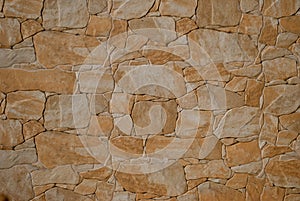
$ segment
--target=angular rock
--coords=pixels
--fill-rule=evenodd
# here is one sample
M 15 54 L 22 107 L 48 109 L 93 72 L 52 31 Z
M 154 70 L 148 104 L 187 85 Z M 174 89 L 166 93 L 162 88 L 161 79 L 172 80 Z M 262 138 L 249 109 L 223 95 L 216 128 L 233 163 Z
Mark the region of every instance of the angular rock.
M 0 165 L 0 169 L 5 169 L 10 168 L 16 165 L 27 164 L 31 164 L 37 162 L 37 156 L 35 148 L 30 148 L 28 149 L 24 149 L 15 151 L 11 150 L 0 150 L 0 161 L 2 161 Z
M 255 77 L 260 74 L 262 67 L 262 65 L 260 64 L 258 65 L 252 65 L 242 68 L 230 70 L 230 72 L 236 76 L 240 76 L 252 78 L 253 77 Z
M 0 68 L 3 67 L 10 67 L 14 65 L 14 64 L 29 63 L 33 62 L 35 61 L 35 57 L 34 48 L 26 47 L 27 48 L 16 49 L 10 50 L 12 49 L 0 49 L 0 58 L 2 62 L 0 64 Z
M 298 134 L 297 132 L 289 131 L 285 130 L 278 132 L 276 144 L 278 146 L 286 146 L 290 145 L 291 142 L 297 138 Z
M 259 0 L 241 0 L 240 3 L 240 7 L 243 12 L 246 13 L 250 11 L 252 11 L 256 9 L 258 9 L 259 5 Z
M 112 169 L 111 169 L 107 167 L 102 167 L 94 170 L 90 170 L 86 172 L 82 172 L 81 171 L 80 176 L 86 179 L 94 179 L 102 181 L 107 181 L 111 176 L 113 172 Z
M 280 24 L 283 28 L 286 31 L 294 33 L 299 35 L 300 33 L 300 21 L 299 23 L 300 19 L 300 16 L 296 15 L 297 16 L 285 17 L 286 18 L 281 18 L 279 22 L 280 22 Z M 299 2 L 299 6 L 300 8 L 300 4 Z
M 259 162 L 252 162 L 244 165 L 234 166 L 236 167 L 231 167 L 232 171 L 236 173 L 238 173 L 253 174 L 257 175 L 261 172 L 263 168 L 263 164 L 262 161 L 257 161 Z
M 33 120 L 32 120 L 28 122 L 27 121 L 24 125 L 23 123 L 23 131 L 24 139 L 26 140 L 31 138 L 40 133 L 44 131 L 45 129 L 42 124 L 37 121 Z
M 112 139 L 110 139 L 111 145 L 110 143 L 110 147 L 112 154 L 112 155 L 117 156 L 120 154 L 130 155 L 131 154 L 142 155 L 143 153 L 143 141 L 142 139 L 129 136 L 120 136 Z M 117 153 L 119 152 L 124 152 L 122 153 Z M 116 149 L 118 150 L 113 150 Z
M 136 198 L 135 194 L 128 192 L 114 192 L 113 197 L 111 201 L 124 201 L 122 200 L 131 201 L 135 201 L 135 196 Z
M 283 200 L 285 194 L 285 190 L 282 188 L 275 187 L 265 186 L 262 193 L 261 198 L 263 200 Z
M 115 0 L 113 1 L 112 16 L 116 18 L 130 20 L 128 19 L 139 18 L 145 16 L 153 5 L 155 0 L 133 0 L 129 1 L 123 0 Z
M 110 104 L 110 111 L 111 113 L 122 114 L 129 114 L 132 112 L 133 102 L 134 100 L 134 96 L 124 93 L 114 93 L 113 92 L 112 97 Z
M 275 45 L 277 36 L 277 24 L 278 24 L 277 20 L 274 19 L 270 17 L 264 17 L 263 20 L 263 28 L 262 28 L 260 36 L 258 41 L 261 43 L 263 43 L 269 45 Z
M 262 63 L 266 81 L 269 82 L 275 80 L 285 80 L 289 78 L 297 75 L 296 61 L 291 59 L 285 58 L 277 58 L 277 59 L 265 61 Z
M 84 195 L 92 194 L 95 193 L 97 184 L 97 180 L 90 180 L 84 179 L 80 184 L 75 187 L 74 192 Z
M 82 94 L 76 95 L 58 95 L 50 96 L 47 100 L 44 114 L 44 118 L 45 122 L 44 124 L 46 129 L 50 130 L 56 128 L 82 128 L 87 127 L 90 120 L 90 115 L 88 110 L 89 106 L 88 105 L 88 101 L 86 95 Z
M 288 50 L 284 48 L 278 48 L 273 46 L 269 46 L 264 49 L 263 50 L 261 54 L 261 58 L 263 61 L 266 60 L 270 60 L 282 57 L 291 55 L 292 53 Z
M 296 113 L 295 113 L 287 115 L 280 116 L 279 119 L 282 126 L 290 131 L 299 132 L 300 130 L 300 113 L 298 112 Z
M 297 40 L 298 36 L 299 35 L 287 32 L 282 33 L 278 34 L 276 44 L 277 47 L 287 48 L 288 47 L 292 44 Z
M 259 109 L 257 108 L 244 106 L 244 107 L 239 108 L 235 108 L 227 112 L 221 120 L 219 124 L 217 129 L 214 131 L 215 135 L 219 138 L 234 137 L 246 137 L 258 135 L 260 131 L 260 126 L 259 121 L 261 113 Z
M 21 30 L 23 38 L 27 38 L 43 30 L 43 28 L 40 23 L 34 20 L 28 20 L 24 22 L 21 25 Z
M 112 26 L 112 20 L 110 17 L 104 16 L 91 16 L 89 23 L 87 27 L 86 34 L 91 36 L 100 37 L 107 37 L 109 34 L 111 30 Z
M 95 14 L 105 11 L 106 8 L 107 10 L 107 0 L 89 0 L 88 3 L 88 9 L 90 14 Z
M 260 32 L 262 25 L 262 18 L 263 17 L 249 14 L 243 14 L 239 28 L 239 32 L 244 34 L 251 35 L 258 35 Z
M 38 120 L 42 117 L 44 108 L 45 101 L 46 99 L 44 93 L 37 91 L 16 91 L 18 92 L 13 92 L 8 94 L 7 97 L 7 101 L 6 114 L 8 118 L 14 118 L 27 120 L 34 119 Z
M 112 130 L 114 126 L 113 123 L 113 118 L 109 115 L 100 115 L 96 116 L 92 116 L 90 121 L 87 133 L 88 135 L 97 136 L 110 136 Z
M 53 92 L 65 94 L 69 94 L 73 93 L 73 90 L 75 85 L 75 81 L 76 77 L 74 72 L 70 72 L 64 71 L 58 69 L 50 70 L 35 70 L 31 71 L 19 69 L 0 69 L 0 90 L 6 93 L 18 90 L 37 90 L 49 92 Z M 18 79 L 18 82 L 14 81 Z
M 23 142 L 22 127 L 21 123 L 19 121 L 15 120 L 0 120 L 0 142 L 2 146 L 7 147 L 12 147 L 17 145 Z
M 244 91 L 246 87 L 247 82 L 247 78 L 241 77 L 234 77 L 228 84 L 227 82 L 225 89 L 235 92 Z
M 113 199 L 114 189 L 114 184 L 112 184 L 105 182 L 98 182 L 97 185 L 97 189 L 95 193 L 98 200 L 100 201 L 104 201 L 111 200 Z
M 300 195 L 298 194 L 291 194 L 286 196 L 285 195 L 284 201 L 298 201 L 300 199 Z
M 260 200 L 260 199 L 263 189 L 265 183 L 265 179 L 264 178 L 260 178 L 250 175 L 252 176 L 248 176 L 247 184 L 246 189 L 246 200 L 249 201 L 247 200 L 251 201 Z
M 186 193 L 177 197 L 177 201 L 189 201 L 193 200 L 197 201 L 199 196 L 198 197 L 198 192 L 196 188 L 192 189 L 194 190 L 189 191 Z
M 195 10 L 197 5 L 197 1 L 195 0 L 186 1 L 180 0 L 162 0 L 160 3 L 159 10 L 162 15 L 172 16 L 183 17 L 190 17 L 195 14 Z
M 295 14 L 300 7 L 300 2 L 296 0 L 297 1 L 292 1 L 288 2 L 284 0 L 278 0 L 274 1 L 272 0 L 265 0 L 263 6 L 263 10 L 262 10 L 264 15 L 273 17 L 278 18 Z
M 79 201 L 92 201 L 92 199 L 86 196 L 81 195 L 70 190 L 62 189 L 64 188 L 55 187 L 45 192 L 45 197 L 47 201 L 70 201 L 74 200 Z
M 248 177 L 247 174 L 235 173 L 237 174 L 234 174 L 232 178 L 231 178 L 226 182 L 226 186 L 236 189 L 245 188 L 246 186 Z
M 89 19 L 89 15 L 87 7 L 87 2 L 84 0 L 68 0 L 64 1 L 54 0 L 45 0 L 44 5 L 43 14 L 42 12 L 43 18 L 43 25 L 46 29 L 57 28 L 55 27 L 77 28 L 82 28 L 86 26 Z
M 253 79 L 248 79 L 247 84 L 245 91 L 245 101 L 247 106 L 258 107 L 260 106 L 260 98 L 261 98 L 264 86 L 264 83 Z
M 269 114 L 265 114 L 264 117 L 263 121 L 264 121 L 259 138 L 259 143 L 261 148 L 264 144 L 266 142 L 270 144 L 275 144 L 276 139 L 276 135 L 278 131 L 278 118 L 274 116 Z
M 34 0 L 26 2 L 21 0 L 6 0 L 4 6 L 3 11 L 6 17 L 7 16 L 12 17 L 16 17 L 28 19 L 34 19 L 38 18 L 41 14 L 41 10 L 43 6 L 43 0 Z
M 262 153 L 262 157 L 265 158 L 271 158 L 277 155 L 284 154 L 288 152 L 292 152 L 292 149 L 290 147 L 286 146 L 277 146 L 269 145 L 265 145 L 263 148 Z
M 20 24 L 18 20 L 17 19 L 9 18 L 0 18 L 0 30 L 2 30 L 0 33 L 0 46 L 1 48 L 5 47 L 9 47 L 8 48 L 18 43 L 22 40 L 20 30 Z
M 192 20 L 188 18 L 185 18 L 181 19 L 177 21 L 176 22 L 176 32 L 180 34 L 181 35 L 183 35 L 197 28 L 198 27 L 195 22 L 195 21 Z

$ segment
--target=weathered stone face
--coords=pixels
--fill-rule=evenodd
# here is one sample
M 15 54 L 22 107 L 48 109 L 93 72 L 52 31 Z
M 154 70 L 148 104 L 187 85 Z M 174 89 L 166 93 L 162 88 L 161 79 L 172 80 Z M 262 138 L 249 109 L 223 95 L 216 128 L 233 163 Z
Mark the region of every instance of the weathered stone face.
M 31 19 L 39 18 L 41 10 L 43 6 L 43 0 L 34 0 L 29 2 L 25 2 L 21 0 L 7 0 L 6 2 L 5 0 L 4 8 L 3 10 L 5 15 L 11 17 L 17 17 Z

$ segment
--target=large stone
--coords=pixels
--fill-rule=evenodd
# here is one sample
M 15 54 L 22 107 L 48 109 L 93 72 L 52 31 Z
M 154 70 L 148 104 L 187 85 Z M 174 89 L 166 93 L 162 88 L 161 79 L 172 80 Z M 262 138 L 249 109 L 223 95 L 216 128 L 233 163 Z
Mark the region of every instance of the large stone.
M 293 112 L 299 107 L 300 103 L 300 90 L 299 85 L 279 85 L 275 86 L 265 87 L 263 97 L 264 103 L 263 107 L 266 113 L 269 113 L 274 115 L 278 115 L 289 114 Z
M 288 47 L 296 41 L 298 37 L 298 35 L 293 33 L 286 32 L 278 34 L 276 44 L 277 47 L 286 48 Z
M 103 201 L 112 200 L 114 192 L 114 184 L 112 184 L 105 182 L 98 182 L 97 185 L 97 189 L 95 193 L 97 198 L 99 201 Z
M 215 178 L 225 178 L 225 179 L 230 177 L 231 173 L 230 169 L 226 166 L 222 160 L 214 160 L 204 164 L 189 165 L 185 167 L 186 179 L 188 180 L 192 179 L 196 179 L 204 177 Z
M 112 20 L 110 17 L 106 16 L 91 16 L 89 23 L 87 27 L 86 34 L 91 36 L 102 37 L 107 37 L 109 34 L 111 30 L 112 26 Z
M 283 18 L 280 19 L 280 24 L 283 28 L 286 31 L 294 33 L 299 35 L 300 33 L 300 21 L 299 23 L 300 19 L 300 16 L 296 15 L 296 16 L 287 17 Z M 299 5 L 300 7 L 300 2 Z
M 87 127 L 90 119 L 88 108 L 88 101 L 86 95 L 82 94 L 76 95 L 57 95 L 51 96 L 47 99 L 46 106 L 44 114 L 45 123 L 44 124 L 46 129 L 63 128 L 82 128 Z
M 58 65 L 64 65 L 69 64 L 74 65 L 83 64 L 85 60 L 93 49 L 100 44 L 99 43 L 96 38 L 89 37 L 83 36 L 76 36 L 71 34 L 51 31 L 45 31 L 38 34 L 34 36 L 34 42 L 36 50 L 37 60 L 43 65 L 48 68 L 52 68 Z M 74 1 L 74 5 L 76 4 Z
M 55 27 L 78 28 L 82 28 L 86 26 L 89 19 L 89 15 L 87 7 L 87 2 L 84 0 L 67 0 L 63 1 L 57 0 L 46 0 L 44 3 L 44 7 L 42 15 L 43 15 L 43 26 L 47 29 L 55 28 Z
M 260 126 L 259 122 L 261 113 L 259 109 L 257 108 L 244 106 L 244 107 L 239 108 L 235 108 L 227 112 L 221 120 L 217 128 L 214 132 L 215 134 L 218 138 L 235 137 L 246 137 L 258 135 L 260 131 Z
M 145 16 L 153 5 L 155 0 L 133 0 L 129 1 L 123 0 L 113 0 L 112 16 L 116 18 L 130 20 L 128 19 L 139 18 Z
M 46 100 L 45 97 L 44 93 L 37 91 L 16 91 L 18 92 L 13 92 L 8 94 L 7 97 L 7 103 L 6 114 L 8 118 L 15 118 L 22 119 L 26 120 L 35 119 L 37 120 L 41 118 L 43 113 L 45 100 Z
M 73 90 L 75 86 L 75 81 L 76 77 L 74 72 L 70 72 L 64 71 L 58 69 L 50 70 L 35 70 L 31 71 L 19 69 L 0 69 L 0 91 L 7 93 L 12 92 L 18 90 L 37 90 L 49 92 L 54 92 L 58 93 L 67 94 L 73 93 Z M 14 81 L 18 79 L 18 82 Z
M 0 46 L 1 48 L 6 47 L 10 47 L 18 43 L 22 40 L 20 30 L 20 24 L 18 20 L 17 19 L 9 18 L 0 18 L 0 31 L 1 29 L 0 36 Z
M 285 58 L 276 58 L 278 59 L 264 61 L 262 64 L 265 77 L 265 80 L 268 82 L 275 80 L 285 80 L 289 78 L 297 75 L 296 61 L 291 59 Z
M 6 16 L 13 17 L 17 17 L 30 19 L 34 19 L 38 18 L 41 14 L 41 10 L 43 6 L 43 0 L 34 0 L 26 2 L 21 0 L 8 0 L 6 1 L 5 2 L 3 10 L 5 15 Z
M 212 26 L 218 25 L 221 26 L 234 26 L 238 24 L 240 20 L 241 16 L 241 12 L 239 9 L 239 1 L 237 0 L 221 1 L 223 0 L 199 0 L 198 3 L 197 14 L 196 12 L 197 19 L 197 23 L 199 27 Z
M 261 31 L 261 33 L 259 38 L 259 42 L 262 43 L 269 45 L 275 45 L 277 36 L 277 24 L 278 24 L 277 20 L 274 19 L 270 17 L 264 17 L 263 20 L 263 27 Z
M 70 165 L 66 165 L 68 166 L 61 166 L 51 169 L 42 169 L 36 170 L 31 173 L 32 179 L 32 184 L 36 186 L 41 185 L 51 184 L 51 183 L 55 184 L 59 183 L 66 184 L 77 184 L 79 181 L 79 177 L 78 175 Z
M 224 185 L 211 182 L 206 182 L 198 186 L 199 200 L 204 201 L 220 200 L 225 201 L 244 201 L 245 199 L 242 192 L 239 191 L 229 187 L 225 186 Z
M 33 62 L 35 61 L 35 57 L 34 48 L 26 47 L 28 48 L 14 49 L 0 49 L 0 60 L 2 61 L 0 64 L 0 68 L 3 67 L 10 67 L 14 65 L 14 64 L 29 63 Z
M 243 14 L 239 28 L 239 32 L 244 34 L 253 35 L 258 35 L 260 32 L 262 25 L 262 17 L 260 16 L 253 15 L 247 14 Z
M 97 163 L 97 160 L 89 153 L 88 148 L 94 148 L 92 147 L 85 147 L 83 143 L 86 141 L 81 141 L 81 138 L 77 136 L 71 134 L 67 134 L 58 132 L 52 132 L 48 131 L 40 134 L 35 137 L 35 139 L 39 160 L 48 168 L 52 168 L 61 165 L 74 164 L 72 165 L 81 164 L 86 164 Z M 93 140 L 97 142 L 94 137 L 89 138 L 93 143 Z
M 159 10 L 162 15 L 172 16 L 183 17 L 190 17 L 194 15 L 195 14 L 195 10 L 197 5 L 197 1 L 195 0 L 186 1 L 180 0 L 162 0 L 159 7 Z
M 107 0 L 89 0 L 88 3 L 88 9 L 90 14 L 96 14 L 101 12 L 106 10 L 104 9 L 107 9 L 107 3 L 108 5 Z
M 45 197 L 47 201 L 75 201 L 73 200 L 80 201 L 92 201 L 92 199 L 86 196 L 81 195 L 70 190 L 68 190 L 61 188 L 55 187 L 57 188 L 53 188 L 45 192 Z
M 0 179 L 1 183 L 0 188 L 0 192 L 4 194 L 9 196 L 12 200 L 30 200 L 34 197 L 34 193 L 32 189 L 32 186 L 30 173 L 26 166 L 16 166 L 9 169 L 1 170 L 0 171 Z
M 12 147 L 17 145 L 23 142 L 22 127 L 21 123 L 19 121 L 15 120 L 0 120 L 0 145 L 6 147 Z
M 296 13 L 300 7 L 300 2 L 297 0 L 288 1 L 282 0 L 275 0 L 277 1 L 271 0 L 265 0 L 263 6 L 263 10 L 262 10 L 264 15 L 273 17 L 278 18 L 292 15 Z
M 296 113 L 290 114 L 281 116 L 279 119 L 281 124 L 282 124 L 283 127 L 291 131 L 298 132 L 300 131 L 300 112 L 298 112 Z
M 0 169 L 9 168 L 10 168 L 16 165 L 27 164 L 31 164 L 37 162 L 37 156 L 35 148 L 28 148 L 30 149 L 15 150 L 17 151 L 9 150 L 0 150 L 0 161 L 2 161 L 0 164 Z
M 154 173 L 148 174 L 139 174 L 137 175 L 118 172 L 116 174 L 117 181 L 127 190 L 133 192 L 140 192 L 153 193 L 159 195 L 163 195 L 174 196 L 182 194 L 187 190 L 186 182 L 184 176 L 184 172 L 183 167 L 178 163 L 176 163 L 164 169 Z
M 259 5 L 259 0 L 241 0 L 240 3 L 240 7 L 242 11 L 246 13 L 250 11 L 254 11 L 252 10 L 258 9 Z

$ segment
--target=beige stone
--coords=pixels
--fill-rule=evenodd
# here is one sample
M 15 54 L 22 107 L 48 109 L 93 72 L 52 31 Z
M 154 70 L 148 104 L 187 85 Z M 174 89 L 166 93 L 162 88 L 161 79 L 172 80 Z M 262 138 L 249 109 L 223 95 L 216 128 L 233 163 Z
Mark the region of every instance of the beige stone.
M 142 155 L 143 153 L 143 141 L 142 139 L 129 136 L 120 136 L 110 140 L 111 144 L 110 145 L 111 147 L 114 146 L 114 148 L 118 149 L 118 151 L 119 151 L 130 154 L 137 154 Z M 115 155 L 119 154 L 115 152 L 114 152 Z
M 5 15 L 11 17 L 18 17 L 22 18 L 33 19 L 38 18 L 41 14 L 41 10 L 43 6 L 43 0 L 34 0 L 27 2 L 25 2 L 21 0 L 7 0 L 5 2 L 3 10 Z
M 227 201 L 244 201 L 245 199 L 243 195 L 240 191 L 233 189 L 229 187 L 224 186 L 224 185 L 211 182 L 206 182 L 198 186 L 199 200 L 204 201 L 218 200 Z
M 16 166 L 9 169 L 0 170 L 0 179 L 1 183 L 0 188 L 1 193 L 2 193 L 9 196 L 12 200 L 31 200 L 34 196 L 34 194 L 32 188 L 30 173 L 26 166 Z
M 275 1 L 271 0 L 265 0 L 263 6 L 263 14 L 267 16 L 271 16 L 277 18 L 288 16 L 292 15 L 296 13 L 300 6 L 300 2 L 296 0 L 297 1 L 292 1 L 288 2 L 284 0 L 279 0 Z
M 298 98 L 300 95 L 299 85 L 278 85 L 276 86 L 265 87 L 264 92 L 263 98 L 264 100 L 264 104 L 263 109 L 264 107 L 265 112 L 277 115 L 289 114 L 293 112 L 298 108 L 300 104 L 300 99 Z
M 267 200 L 265 201 L 271 200 L 269 201 L 274 200 L 283 200 L 285 192 L 286 191 L 282 188 L 275 187 L 265 186 L 262 193 L 261 198 L 263 200 Z
M 103 168 L 99 168 L 94 170 L 88 170 L 90 171 L 80 173 L 80 176 L 86 179 L 94 179 L 102 181 L 107 181 L 109 179 L 113 172 L 112 169 L 111 169 L 107 167 L 101 167 Z
M 177 200 L 173 200 L 176 201 L 192 201 L 190 200 L 198 201 L 198 192 L 196 188 L 192 190 L 187 192 L 187 193 L 184 194 L 177 197 Z
M 17 151 L 9 150 L 0 150 L 0 159 L 2 162 L 0 165 L 0 169 L 5 169 L 10 168 L 16 165 L 27 164 L 31 164 L 37 162 L 37 157 L 36 150 L 33 148 L 27 148 L 29 149 L 15 150 Z
M 92 50 L 100 44 L 95 38 L 83 36 L 76 36 L 71 34 L 49 31 L 38 33 L 38 34 L 34 36 L 34 42 L 36 50 L 37 60 L 43 65 L 48 68 L 52 68 L 58 65 L 63 65 L 70 64 L 72 65 L 83 64 Z
M 286 146 L 290 145 L 291 142 L 296 139 L 298 135 L 297 132 L 289 131 L 285 130 L 278 132 L 276 144 L 278 146 Z
M 263 25 L 260 36 L 258 41 L 261 43 L 263 43 L 269 45 L 275 45 L 277 36 L 277 24 L 278 24 L 277 20 L 274 19 L 270 17 L 264 17 L 263 20 Z
M 254 107 L 259 107 L 260 105 L 260 98 L 261 98 L 264 86 L 264 83 L 253 79 L 248 79 L 247 84 L 245 91 L 245 101 L 246 105 Z
M 269 114 L 265 114 L 263 119 L 264 121 L 259 138 L 260 143 L 260 147 L 261 146 L 266 142 L 270 144 L 275 144 L 276 140 L 276 135 L 278 131 L 278 118 L 274 116 Z
M 296 113 L 280 116 L 280 118 L 279 119 L 282 126 L 290 131 L 299 132 L 300 130 L 300 113 L 298 112 Z
M 15 64 L 30 63 L 35 61 L 36 60 L 35 57 L 34 48 L 30 47 L 26 47 L 24 48 L 16 49 L 10 50 L 12 49 L 0 49 L 0 57 L 1 61 L 0 68 L 3 67 L 10 67 L 14 65 Z
M 286 196 L 285 195 L 284 201 L 296 201 L 300 199 L 300 195 L 298 194 L 291 194 Z
M 296 62 L 296 61 L 291 59 L 285 58 L 278 58 L 273 60 L 267 61 L 265 61 L 262 63 L 266 81 L 269 82 L 275 80 L 286 80 L 286 79 L 297 75 Z
M 300 27 L 299 29 L 300 23 L 299 24 L 300 18 L 300 16 L 296 16 L 298 15 L 289 17 L 281 18 L 279 22 L 280 22 L 280 26 L 283 27 L 284 30 L 289 32 L 294 33 L 299 35 L 300 33 Z M 300 7 L 300 2 L 299 5 Z
M 235 77 L 227 84 L 226 85 L 225 89 L 235 92 L 244 91 L 246 87 L 247 82 L 247 78 L 241 77 Z
M 55 187 L 45 192 L 45 197 L 47 201 L 69 201 L 73 200 L 80 201 L 92 201 L 92 199 L 86 196 L 81 195 L 70 190 L 62 189 L 64 188 Z
M 113 92 L 112 97 L 110 104 L 110 111 L 111 113 L 122 114 L 130 114 L 132 111 L 133 104 L 134 98 L 135 97 L 129 94 L 123 93 L 114 93 Z
M 258 135 L 260 131 L 260 126 L 259 121 L 261 113 L 259 109 L 257 108 L 244 106 L 244 107 L 239 108 L 235 108 L 227 112 L 221 120 L 217 128 L 214 132 L 215 134 L 218 138 L 235 137 L 246 137 Z
M 115 0 L 113 1 L 112 16 L 116 18 L 130 20 L 128 19 L 139 18 L 145 16 L 150 9 L 153 5 L 155 0 L 133 0 L 129 1 L 121 0 Z
M 18 20 L 17 19 L 9 18 L 0 18 L 0 29 L 2 30 L 0 34 L 0 47 L 2 48 L 6 47 L 10 47 L 18 43 L 22 40 L 20 30 L 20 24 Z
M 82 28 L 86 26 L 89 19 L 89 15 L 87 7 L 87 2 L 84 0 L 63 1 L 55 0 L 46 0 L 44 3 L 44 7 L 42 15 L 43 15 L 43 26 L 47 29 L 49 29 L 57 27 L 78 28 Z
M 156 64 L 161 65 L 166 63 L 170 61 L 181 61 L 182 59 L 181 57 L 172 53 L 166 51 L 160 50 L 146 50 L 144 51 L 143 52 L 143 56 L 145 56 L 152 64 Z
M 186 1 L 180 0 L 172 0 L 174 1 L 168 0 L 162 0 L 159 7 L 159 10 L 162 15 L 172 16 L 183 17 L 190 17 L 193 15 L 194 15 L 197 4 L 197 1 L 195 0 Z
M 190 190 L 196 187 L 202 183 L 206 182 L 207 178 L 201 178 L 199 179 L 193 180 L 189 180 L 187 181 L 188 189 L 189 190 Z
M 286 146 L 279 146 L 267 145 L 263 148 L 262 153 L 262 157 L 265 158 L 271 158 L 277 155 L 284 154 L 288 152 L 292 152 L 292 149 L 290 147 Z
M 110 17 L 106 16 L 91 16 L 89 23 L 87 27 L 86 34 L 91 36 L 102 37 L 107 37 L 109 34 L 111 30 L 112 24 L 112 20 Z
M 114 194 L 112 200 L 113 201 L 124 201 L 122 200 L 131 201 L 135 201 L 135 196 L 136 198 L 135 194 L 128 192 L 114 192 Z
M 277 47 L 287 48 L 288 47 L 296 41 L 298 37 L 298 35 L 293 33 L 286 32 L 278 34 L 276 44 Z
M 195 91 L 193 91 L 177 99 L 178 104 L 181 108 L 186 109 L 191 109 L 197 106 L 198 104 L 197 96 L 196 95 Z
M 108 96 L 101 94 L 93 94 L 90 98 L 89 100 L 90 104 L 90 111 L 93 115 L 98 114 L 104 112 L 108 112 L 109 104 L 109 96 Z
M 45 129 L 42 124 L 35 120 L 30 120 L 32 121 L 27 122 L 24 124 L 23 125 L 23 135 L 25 140 L 29 139 L 44 131 L 45 131 Z
M 74 192 L 84 195 L 92 194 L 95 193 L 97 185 L 97 180 L 90 180 L 84 179 L 82 182 L 75 187 Z
M 176 22 L 176 32 L 180 34 L 180 35 L 184 35 L 193 30 L 197 28 L 197 26 L 195 22 L 195 21 L 192 20 L 188 18 L 184 18 L 182 19 L 181 19 L 177 21 Z
M 250 11 L 252 11 L 258 9 L 259 5 L 259 0 L 241 0 L 240 3 L 240 7 L 243 12 L 246 13 Z
M 114 185 L 106 182 L 98 182 L 97 185 L 97 189 L 95 193 L 97 198 L 99 201 L 103 201 L 112 200 L 114 192 Z
M 143 174 L 136 175 L 119 172 L 116 173 L 116 177 L 118 181 L 126 190 L 133 192 L 142 192 L 153 193 L 159 195 L 163 195 L 174 196 L 182 194 L 187 190 L 186 182 L 184 176 L 184 171 L 182 166 L 178 163 L 174 163 L 174 164 L 157 172 L 143 175 Z M 173 176 L 176 175 L 176 177 Z
M 17 92 L 13 92 L 8 94 L 7 97 L 7 103 L 6 112 L 5 112 L 9 119 L 10 118 L 17 118 L 26 120 L 35 119 L 37 120 L 41 118 L 43 113 L 45 100 L 45 96 L 42 92 L 36 91 L 19 91 Z
M 47 131 L 36 136 L 35 139 L 38 155 L 40 161 L 45 167 L 50 168 L 56 167 L 56 166 L 61 165 L 74 164 L 72 165 L 79 164 L 86 164 L 97 163 L 97 161 L 86 149 L 82 143 L 81 139 L 77 136 L 70 134 L 66 134 L 64 133 Z M 95 138 L 90 138 L 96 142 Z M 93 147 L 88 147 L 91 148 Z
M 266 48 L 262 50 L 261 55 L 261 59 L 264 60 L 270 60 L 286 56 L 293 54 L 288 50 L 284 48 L 278 48 L 273 46 L 269 46 L 267 47 Z
M 43 30 L 43 28 L 40 23 L 34 20 L 28 20 L 24 22 L 21 25 L 21 30 L 23 38 L 27 38 Z
M 226 186 L 236 189 L 245 188 L 246 186 L 248 177 L 247 174 L 237 173 L 235 174 L 234 174 L 232 178 L 231 178 L 226 182 Z
M 239 32 L 244 34 L 251 35 L 258 35 L 260 32 L 262 25 L 262 18 L 263 17 L 249 14 L 243 14 L 242 17 L 241 22 L 239 28 Z
M 236 76 L 241 76 L 248 77 L 250 78 L 255 77 L 260 74 L 260 73 L 262 69 L 262 65 L 260 64 L 258 65 L 251 65 L 243 68 L 235 69 L 230 70 L 231 73 Z
M 33 187 L 33 188 L 35 195 L 39 195 L 43 193 L 48 190 L 54 186 L 54 184 L 50 184 L 46 185 L 38 186 Z
M 244 165 L 234 166 L 236 167 L 231 167 L 232 171 L 236 173 L 241 173 L 252 174 L 257 175 L 262 171 L 263 167 L 262 161 L 257 161 L 259 162 L 252 162 Z
M 265 179 L 264 178 L 260 178 L 250 175 L 252 176 L 248 176 L 247 184 L 246 189 L 246 201 L 253 201 L 260 200 L 263 189 L 265 183 Z
M 229 178 L 231 173 L 230 169 L 226 166 L 222 160 L 214 160 L 204 164 L 189 165 L 185 167 L 186 179 L 190 180 L 191 179 L 196 179 L 204 177 L 215 178 Z
M 260 150 L 258 146 L 258 142 L 255 140 L 250 142 L 245 142 L 239 143 L 229 146 L 226 147 L 226 159 L 227 165 L 230 167 L 245 164 L 257 161 L 261 159 L 261 155 Z
M 90 119 L 89 126 L 87 132 L 88 135 L 97 136 L 110 136 L 112 130 L 114 125 L 113 124 L 113 118 L 109 115 L 100 115 L 96 116 L 91 116 L 91 121 Z
M 18 90 L 39 90 L 49 92 L 55 92 L 59 93 L 68 94 L 72 93 L 75 85 L 75 73 L 71 72 L 63 71 L 58 69 L 50 70 L 35 70 L 31 71 L 18 69 L 0 69 L 0 91 L 6 92 L 10 92 Z M 18 82 L 14 81 L 18 79 Z
M 0 120 L 0 141 L 2 146 L 7 147 L 12 147 L 17 145 L 23 142 L 22 130 L 22 126 L 20 122 L 16 120 Z
M 89 0 L 88 3 L 88 9 L 90 14 L 96 14 L 102 12 L 104 12 L 107 8 L 108 5 L 107 0 Z

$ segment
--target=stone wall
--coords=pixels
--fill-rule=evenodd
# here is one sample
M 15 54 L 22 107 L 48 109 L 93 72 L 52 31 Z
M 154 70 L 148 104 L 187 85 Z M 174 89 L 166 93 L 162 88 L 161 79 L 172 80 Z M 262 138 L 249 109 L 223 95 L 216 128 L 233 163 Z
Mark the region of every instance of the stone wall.
M 26 0 L 0 0 L 0 185 L 0 193 L 16 201 L 59 201 L 63 200 L 134 201 L 158 200 L 163 201 L 269 201 L 300 201 L 300 113 L 299 109 L 300 101 L 300 0 Z

